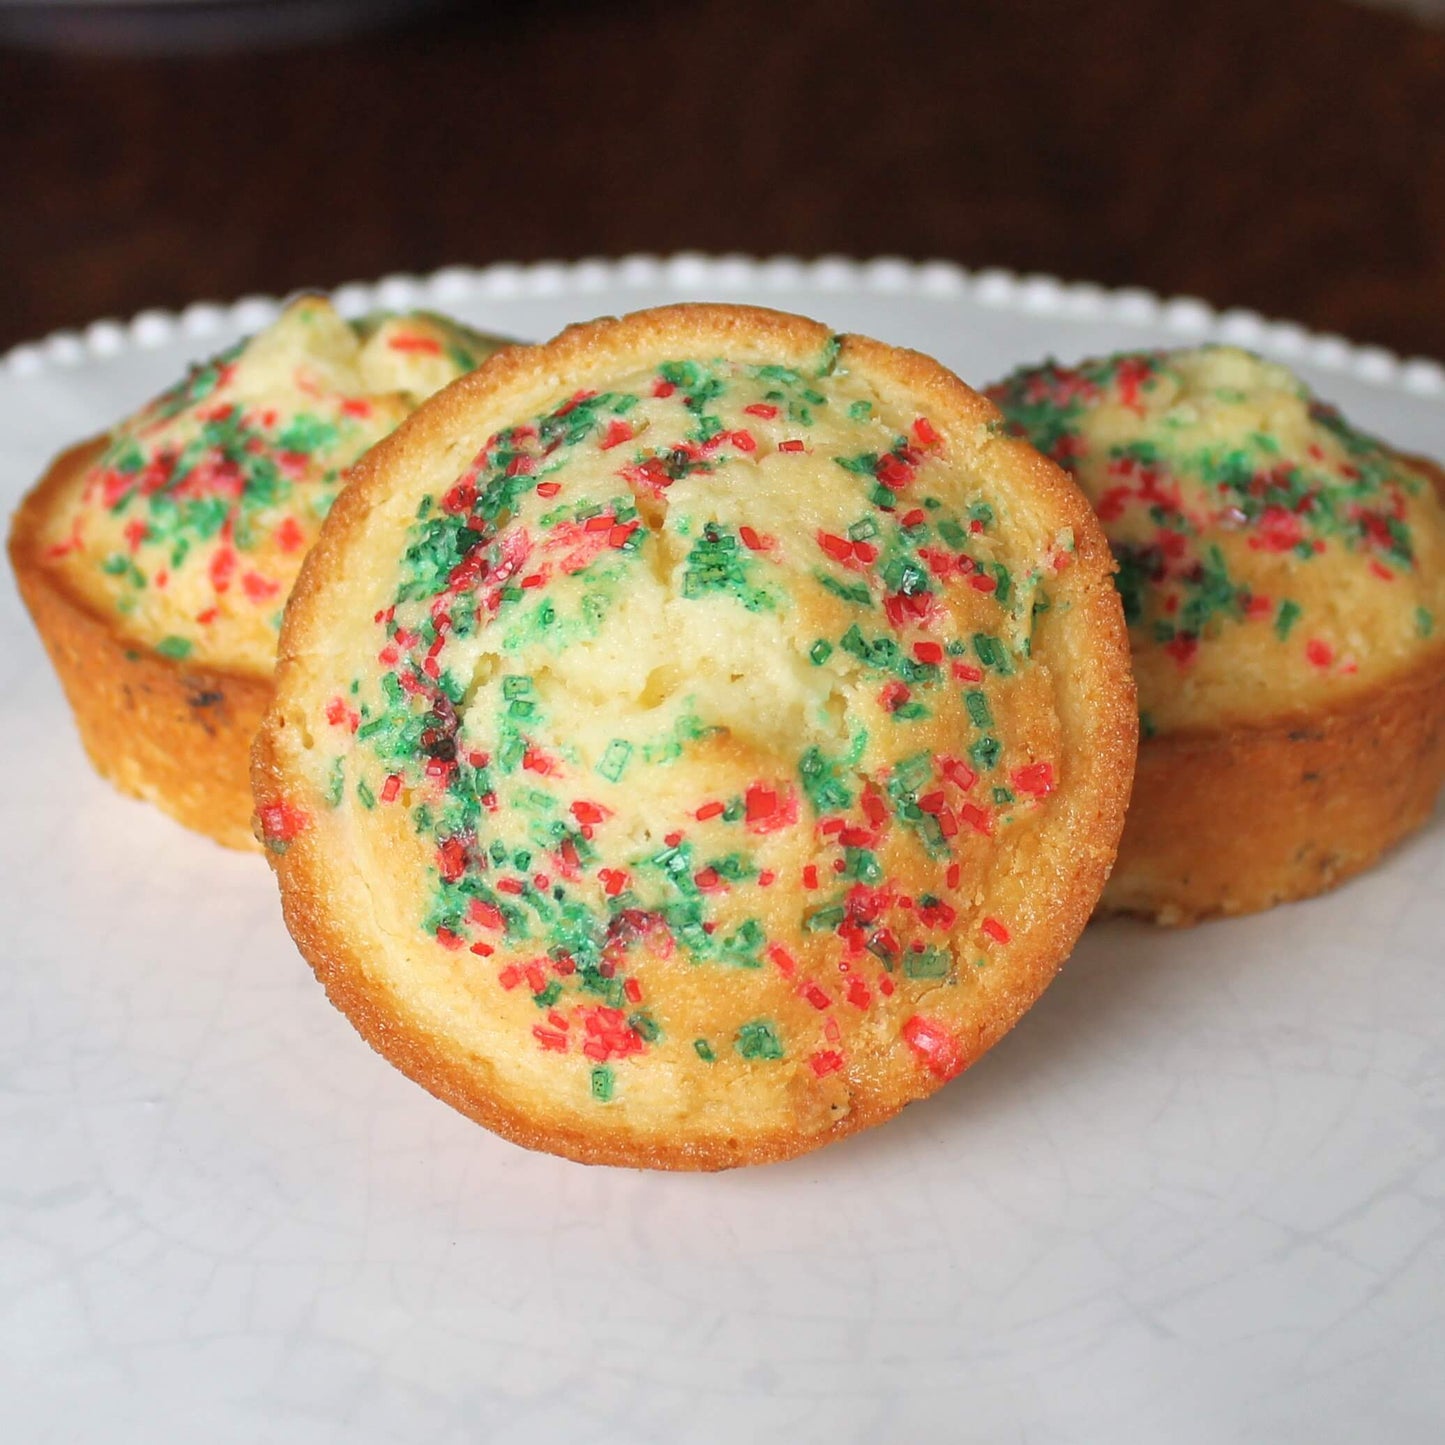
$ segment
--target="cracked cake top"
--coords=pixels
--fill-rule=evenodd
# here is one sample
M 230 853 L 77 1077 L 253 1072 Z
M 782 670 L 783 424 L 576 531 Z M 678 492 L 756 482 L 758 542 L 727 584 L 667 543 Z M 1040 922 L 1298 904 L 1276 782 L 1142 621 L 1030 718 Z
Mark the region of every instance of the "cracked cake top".
M 1252 722 L 1303 712 L 1398 673 L 1437 644 L 1436 621 L 1445 620 L 1445 511 L 1424 468 L 1355 429 L 1286 369 L 1233 347 L 1209 346 L 1189 350 L 1127 353 L 1067 366 L 1051 362 L 1020 369 L 988 391 L 1012 429 L 1069 470 L 1095 506 L 1119 562 L 1118 582 L 1130 631 L 1145 735 Z
M 999 432 L 992 408 L 932 361 L 772 312 L 680 307 L 575 329 L 544 348 L 514 349 L 441 397 L 367 461 L 307 569 L 283 643 L 279 701 L 257 750 L 259 817 L 301 946 L 363 1032 L 430 1088 L 515 1138 L 582 1157 L 649 1163 L 726 1162 L 798 1151 L 885 1116 L 959 1071 L 1006 1029 L 1044 985 L 1092 906 L 1116 837 L 1132 759 L 1132 693 L 1106 547 L 1083 500 L 1051 465 Z
M 344 321 L 324 297 L 304 296 L 291 303 L 273 324 L 206 363 L 113 429 L 88 465 L 67 475 L 46 516 L 41 557 L 78 595 L 128 637 L 171 658 L 270 676 L 282 610 L 304 556 L 340 489 L 344 471 L 433 392 L 477 365 L 502 343 L 430 313 L 377 314 L 357 322 Z

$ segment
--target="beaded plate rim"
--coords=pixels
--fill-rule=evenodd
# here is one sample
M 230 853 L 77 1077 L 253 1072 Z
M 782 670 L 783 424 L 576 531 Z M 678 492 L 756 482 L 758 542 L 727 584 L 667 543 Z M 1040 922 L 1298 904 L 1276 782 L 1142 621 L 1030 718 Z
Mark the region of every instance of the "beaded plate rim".
M 785 293 L 804 287 L 822 291 L 966 298 L 986 308 L 1073 320 L 1113 321 L 1160 328 L 1187 342 L 1209 338 L 1267 352 L 1285 362 L 1298 362 L 1419 397 L 1445 398 L 1445 364 L 1425 357 L 1402 357 L 1382 346 L 1361 344 L 1242 308 L 1220 309 L 1191 296 L 1164 297 L 1140 287 L 1117 287 L 995 268 L 971 270 L 945 260 L 912 261 L 890 255 L 860 260 L 830 254 L 810 259 L 682 252 L 667 256 L 639 254 L 618 258 L 447 266 L 426 275 L 394 274 L 372 282 L 347 282 L 329 292 L 344 315 L 379 308 L 445 307 L 466 300 L 537 299 L 667 285 L 691 289 L 716 284 Z M 162 346 L 181 338 L 203 341 L 225 333 L 257 331 L 277 316 L 281 298 L 250 294 L 230 303 L 198 301 L 178 311 L 149 308 L 124 321 L 104 319 L 16 345 L 0 357 L 0 375 L 21 379 Z

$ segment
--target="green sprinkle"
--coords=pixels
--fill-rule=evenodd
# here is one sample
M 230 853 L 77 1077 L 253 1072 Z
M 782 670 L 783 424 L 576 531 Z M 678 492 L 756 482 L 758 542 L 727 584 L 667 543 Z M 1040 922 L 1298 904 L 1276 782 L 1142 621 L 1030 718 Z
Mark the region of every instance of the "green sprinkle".
M 979 633 L 973 635 L 972 642 L 976 654 L 983 665 L 996 670 L 1002 675 L 1009 675 L 1012 670 L 1009 663 L 1007 650 L 1001 639 L 987 634 Z
M 866 585 L 862 584 L 851 585 L 842 582 L 820 570 L 815 570 L 813 575 L 816 581 L 828 591 L 843 600 L 860 605 L 871 605 L 871 595 Z
M 815 746 L 810 746 L 799 760 L 798 768 L 803 788 L 816 814 L 821 815 L 849 808 L 852 804 L 852 794 L 840 775 L 844 764 L 830 759 Z
M 825 639 L 818 639 L 811 647 L 809 653 L 810 658 L 814 665 L 820 665 L 827 661 L 833 650 L 832 644 Z
M 767 1020 L 755 1020 L 741 1025 L 737 1035 L 736 1048 L 740 1056 L 749 1060 L 763 1059 L 768 1060 L 781 1060 L 785 1052 L 774 1025 Z
M 1430 611 L 1422 606 L 1416 608 L 1415 619 L 1417 633 L 1422 638 L 1428 638 L 1432 635 L 1434 628 L 1434 618 Z
M 614 1091 L 614 1073 L 610 1067 L 603 1065 L 591 1069 L 590 1082 L 591 1096 L 601 1102 L 606 1102 L 612 1099 Z
M 965 694 L 965 705 L 971 720 L 977 727 L 988 727 L 992 725 L 992 719 L 988 701 L 984 693 L 973 689 Z
M 846 909 L 839 904 L 818 909 L 804 919 L 804 928 L 809 932 L 829 931 L 842 923 L 846 915 Z
M 693 1046 L 699 1058 L 704 1062 L 711 1063 L 715 1061 L 716 1056 L 709 1042 L 705 1039 L 700 1038 L 695 1040 Z
M 616 782 L 620 779 L 627 765 L 633 750 L 630 743 L 622 739 L 614 739 L 609 744 L 596 770 L 603 777 L 609 781 Z
M 551 1008 L 562 995 L 562 984 L 557 980 L 553 978 L 542 991 L 533 995 L 534 1001 L 539 1008 Z
M 913 562 L 904 564 L 899 573 L 896 591 L 905 596 L 914 596 L 928 591 L 929 587 L 927 573 Z
M 359 799 L 368 810 L 374 808 L 376 800 L 374 794 L 364 778 L 357 781 L 356 793 Z
M 857 421 L 866 420 L 872 415 L 872 404 L 864 399 L 851 403 L 847 410 L 850 418 Z
M 997 764 L 1002 747 L 996 738 L 984 736 L 969 747 L 970 760 L 975 768 L 980 771 L 991 771 Z
M 945 951 L 933 948 L 927 948 L 921 953 L 910 949 L 903 955 L 903 971 L 907 977 L 917 979 L 933 979 L 947 977 L 950 971 L 950 957 Z
M 161 655 L 174 660 L 183 660 L 191 653 L 193 644 L 190 640 L 176 635 L 168 635 L 157 644 L 156 651 Z
M 344 761 L 342 757 L 338 756 L 333 759 L 329 773 L 327 787 L 325 793 L 325 800 L 330 807 L 337 807 L 342 799 L 344 787 Z
M 866 453 L 855 456 L 834 458 L 835 463 L 843 469 L 855 474 L 875 477 L 879 460 L 878 453 Z M 891 494 L 883 487 L 883 493 L 891 498 Z
M 646 1011 L 640 1010 L 629 1015 L 627 1021 L 630 1028 L 635 1032 L 646 1042 L 650 1043 L 654 1042 L 660 1037 L 661 1031 L 654 1019 Z
M 1301 615 L 1302 611 L 1300 605 L 1291 599 L 1287 599 L 1280 604 L 1274 624 L 1275 633 L 1282 641 L 1287 639 L 1291 630 Z

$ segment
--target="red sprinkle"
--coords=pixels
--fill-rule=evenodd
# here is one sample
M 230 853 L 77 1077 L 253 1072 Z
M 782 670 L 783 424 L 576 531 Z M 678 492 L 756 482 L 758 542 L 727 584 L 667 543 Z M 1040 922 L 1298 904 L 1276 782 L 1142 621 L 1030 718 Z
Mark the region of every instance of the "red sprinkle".
M 834 1050 L 824 1050 L 813 1054 L 808 1061 L 816 1076 L 821 1078 L 842 1068 L 844 1061 L 842 1055 Z
M 397 351 L 437 355 L 441 354 L 442 348 L 440 342 L 433 338 L 412 334 L 403 334 L 390 339 L 389 344 L 390 348 Z
M 565 1035 L 557 1031 L 544 1028 L 541 1024 L 533 1025 L 532 1033 L 544 1050 L 559 1052 L 567 1052 L 567 1040 Z
M 962 805 L 959 811 L 964 820 L 979 833 L 985 836 L 990 836 L 993 831 L 993 824 L 990 815 L 973 803 L 967 802 Z
M 309 815 L 283 800 L 262 806 L 258 812 L 263 832 L 268 839 L 284 842 L 293 841 L 310 823 Z
M 999 920 L 993 917 L 985 917 L 981 924 L 981 931 L 991 939 L 1001 944 L 1007 944 L 1011 938 L 1010 930 Z
M 1053 791 L 1055 784 L 1053 765 L 1046 761 L 1031 764 L 1013 771 L 1012 780 L 1015 788 L 1019 791 L 1041 798 L 1046 796 Z
M 929 1070 L 941 1079 L 950 1079 L 963 1070 L 964 1060 L 958 1040 L 943 1024 L 922 1015 L 914 1015 L 904 1022 L 901 1032 L 905 1041 Z
M 831 1001 L 827 994 L 813 981 L 809 980 L 800 986 L 799 993 L 815 1008 L 821 1011 L 830 1007 Z
M 790 953 L 782 944 L 770 944 L 767 950 L 767 955 L 785 977 L 792 977 L 796 970 L 796 962 Z

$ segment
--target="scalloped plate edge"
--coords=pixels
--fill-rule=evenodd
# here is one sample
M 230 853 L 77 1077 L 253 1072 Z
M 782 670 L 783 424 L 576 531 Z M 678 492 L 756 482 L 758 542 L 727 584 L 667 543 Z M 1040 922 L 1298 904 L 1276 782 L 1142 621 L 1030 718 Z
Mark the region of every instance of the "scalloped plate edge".
M 1267 352 L 1287 362 L 1299 362 L 1419 396 L 1445 398 L 1445 365 L 1425 358 L 1402 358 L 1382 347 L 1360 344 L 1242 309 L 1219 310 L 1192 296 L 1163 298 L 1143 288 L 1114 288 L 998 269 L 971 271 L 942 260 L 915 262 L 890 256 L 861 261 L 830 255 L 812 260 L 681 253 L 668 257 L 634 255 L 617 259 L 446 267 L 424 277 L 396 274 L 371 283 L 345 283 L 330 293 L 343 313 L 356 314 L 375 308 L 447 307 L 462 300 L 540 298 L 664 285 L 691 290 L 716 284 L 784 293 L 800 288 L 969 298 L 981 306 L 1077 320 L 1109 320 L 1161 328 L 1187 341 L 1209 338 Z M 273 319 L 282 303 L 276 297 L 247 296 L 229 304 L 196 302 L 177 312 L 149 308 L 125 322 L 106 319 L 14 347 L 0 359 L 0 374 L 21 378 L 162 345 L 183 337 L 202 341 L 226 333 L 255 331 Z

